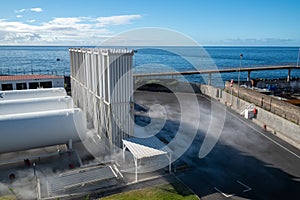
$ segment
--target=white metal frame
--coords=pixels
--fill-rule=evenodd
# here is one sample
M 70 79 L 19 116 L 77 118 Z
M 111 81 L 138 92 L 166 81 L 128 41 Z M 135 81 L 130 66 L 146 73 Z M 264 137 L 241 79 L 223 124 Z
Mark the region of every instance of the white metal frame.
M 121 139 L 128 137 L 127 133 L 134 134 L 134 126 L 132 118 L 133 98 L 132 99 L 133 87 L 133 78 L 131 70 L 133 63 L 133 50 L 119 49 L 112 49 L 72 48 L 68 50 L 70 52 L 72 96 L 75 104 L 79 107 L 86 113 L 90 113 L 94 114 L 90 118 L 94 127 L 97 129 L 98 133 L 107 136 L 111 147 L 114 145 L 121 147 L 122 143 Z M 101 109 L 99 112 L 99 106 Z
M 123 156 L 123 160 L 125 160 L 125 152 L 127 148 L 132 154 L 134 159 L 135 169 L 135 182 L 138 182 L 138 178 L 137 174 L 138 174 L 137 170 L 138 166 L 138 160 L 142 159 L 143 158 L 152 157 L 161 155 L 165 155 L 168 157 L 169 161 L 169 173 L 171 173 L 172 153 L 172 151 L 162 143 L 159 139 L 154 136 L 155 137 L 147 138 L 132 138 L 122 139 L 123 144 L 122 148 Z M 154 145 L 149 146 L 146 141 L 152 140 L 150 142 Z

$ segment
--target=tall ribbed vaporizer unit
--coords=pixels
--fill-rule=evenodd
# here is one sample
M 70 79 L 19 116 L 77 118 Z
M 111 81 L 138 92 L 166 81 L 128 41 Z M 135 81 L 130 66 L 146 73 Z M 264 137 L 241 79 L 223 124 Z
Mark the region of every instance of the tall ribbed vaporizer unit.
M 107 142 L 110 147 L 114 146 L 121 147 L 122 143 L 122 139 L 127 138 L 134 134 L 133 107 L 133 78 L 132 74 L 133 58 L 134 51 L 125 49 L 108 49 L 90 48 L 86 49 L 78 48 L 69 48 L 71 68 L 71 74 L 72 96 L 77 107 L 80 107 L 84 112 L 86 116 L 89 128 L 92 128 L 96 130 L 101 138 Z

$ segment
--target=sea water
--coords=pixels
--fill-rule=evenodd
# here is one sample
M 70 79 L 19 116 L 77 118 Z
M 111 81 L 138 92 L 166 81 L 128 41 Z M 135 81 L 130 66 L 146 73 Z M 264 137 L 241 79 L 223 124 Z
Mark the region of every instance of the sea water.
M 297 47 L 236 47 L 224 46 L 220 47 L 214 46 L 208 47 L 126 47 L 136 49 L 137 51 L 134 56 L 134 73 L 148 73 L 178 71 L 217 69 L 254 67 L 271 66 L 292 65 L 296 66 L 299 48 Z M 0 74 L 43 74 L 66 75 L 70 75 L 70 71 L 69 46 L 0 46 Z M 270 71 L 255 71 L 251 73 L 251 78 L 266 78 L 271 79 L 282 78 L 286 78 L 287 74 L 287 70 L 274 70 Z M 239 73 L 235 72 L 221 75 L 224 80 L 237 79 Z M 187 80 L 193 82 L 203 82 L 199 75 L 186 76 Z M 292 71 L 291 77 L 300 77 L 300 69 Z M 246 80 L 248 74 L 244 72 L 240 74 L 240 80 Z M 241 53 L 244 56 L 240 57 Z

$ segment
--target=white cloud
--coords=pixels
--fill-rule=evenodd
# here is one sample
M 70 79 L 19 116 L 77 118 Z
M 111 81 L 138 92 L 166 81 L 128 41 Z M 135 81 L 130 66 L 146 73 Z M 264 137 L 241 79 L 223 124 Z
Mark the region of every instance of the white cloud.
M 117 16 L 101 17 L 97 18 L 96 21 L 98 22 L 97 25 L 98 26 L 103 27 L 101 26 L 114 25 L 119 25 L 130 24 L 132 20 L 140 19 L 143 16 L 135 14 L 137 15 L 121 15 Z
M 8 40 L 21 41 L 36 41 L 41 39 L 41 36 L 39 34 L 33 33 L 10 33 L 5 35 L 4 40 Z
M 18 9 L 20 10 L 15 10 L 15 13 L 22 13 L 26 11 L 28 9 Z
M 56 25 L 75 25 L 77 23 L 81 22 L 86 18 L 80 17 L 63 17 L 59 18 L 55 18 L 52 20 L 46 23 L 43 24 L 47 25 L 51 25 L 49 24 Z
M 22 18 L 24 16 L 20 15 L 16 15 L 16 18 Z
M 37 20 L 27 20 L 27 22 L 32 23 L 36 21 Z
M 101 17 L 97 18 L 85 17 L 60 17 L 54 18 L 50 21 L 38 24 L 32 24 L 36 20 L 29 20 L 25 22 L 15 21 L 9 21 L 6 19 L 0 19 L 0 44 L 61 44 L 86 44 L 87 41 L 88 44 L 97 45 L 102 41 L 110 37 L 113 33 L 109 30 L 109 26 L 115 25 L 122 25 L 132 23 L 132 20 L 141 18 L 141 15 L 120 15 L 122 16 Z M 20 12 L 26 12 L 22 10 L 17 11 Z
M 27 30 L 33 31 L 37 31 L 37 27 L 33 26 L 20 22 L 9 22 L 5 20 L 1 20 L 0 23 L 0 29 L 2 32 L 13 33 L 20 33 L 27 32 Z
M 35 7 L 37 8 L 30 8 L 30 11 L 35 12 L 42 12 L 43 11 L 42 8 L 41 8 Z
M 17 10 L 15 10 L 15 13 L 21 13 L 30 11 L 33 12 L 42 12 L 43 11 L 42 8 L 37 7 L 35 8 L 25 8 Z

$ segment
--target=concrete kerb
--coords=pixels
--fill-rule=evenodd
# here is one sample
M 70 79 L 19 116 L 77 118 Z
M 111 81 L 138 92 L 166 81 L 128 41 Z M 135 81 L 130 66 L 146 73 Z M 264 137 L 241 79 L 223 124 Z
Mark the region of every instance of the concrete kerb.
M 176 179 L 177 180 L 182 184 L 192 193 L 200 200 L 200 197 L 198 195 L 197 196 L 195 192 L 182 181 L 174 174 L 172 172 L 173 175 Z

